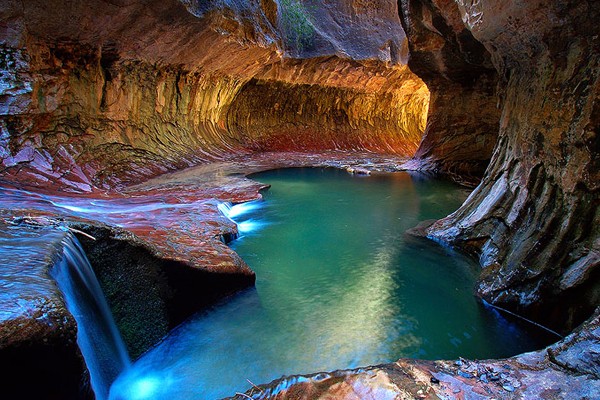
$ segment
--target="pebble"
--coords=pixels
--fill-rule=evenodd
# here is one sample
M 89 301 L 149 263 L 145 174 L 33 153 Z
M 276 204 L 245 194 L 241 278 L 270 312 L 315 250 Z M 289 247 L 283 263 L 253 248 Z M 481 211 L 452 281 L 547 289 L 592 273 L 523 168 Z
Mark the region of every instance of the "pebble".
M 470 374 L 461 370 L 459 370 L 458 373 L 459 376 L 469 379 L 473 378 L 474 377 Z
M 507 384 L 502 386 L 504 390 L 509 391 L 507 392 L 512 392 L 516 389 L 512 386 Z
M 430 380 L 431 383 L 434 384 L 439 384 L 440 382 L 437 378 L 433 377 L 431 377 Z

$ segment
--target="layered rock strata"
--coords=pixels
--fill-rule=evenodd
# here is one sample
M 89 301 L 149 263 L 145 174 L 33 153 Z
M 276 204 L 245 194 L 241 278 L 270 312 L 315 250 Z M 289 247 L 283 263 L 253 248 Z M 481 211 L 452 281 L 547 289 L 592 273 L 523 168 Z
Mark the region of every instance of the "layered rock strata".
M 392 3 L 359 1 L 332 3 L 306 1 L 217 2 L 135 1 L 50 2 L 9 0 L 1 8 L 0 173 L 5 209 L 15 206 L 9 196 L 19 192 L 27 202 L 41 195 L 43 201 L 22 208 L 41 210 L 44 215 L 68 219 L 106 240 L 98 248 L 98 259 L 120 243 L 111 231 L 116 225 L 132 242 L 142 243 L 149 258 L 169 260 L 186 269 L 252 275 L 218 239 L 221 233 L 231 234 L 231 224 L 217 215 L 215 200 L 247 201 L 234 187 L 218 184 L 205 186 L 199 213 L 184 211 L 200 191 L 177 190 L 167 181 L 152 181 L 143 186 L 129 187 L 157 175 L 195 164 L 223 160 L 258 150 L 366 149 L 411 154 L 420 138 L 427 90 L 400 62 L 407 56 L 401 32 L 392 27 L 390 11 L 397 11 Z M 479 257 L 484 270 L 478 293 L 488 300 L 565 331 L 583 321 L 598 303 L 599 227 L 598 197 L 599 59 L 596 21 L 600 15 L 599 6 L 593 2 L 401 0 L 400 9 L 412 57 L 409 63 L 433 91 L 426 134 L 413 161 L 406 168 L 433 169 L 468 178 L 480 175 L 493 157 L 481 184 L 457 212 L 431 226 L 429 237 L 461 248 Z M 581 369 L 567 351 L 593 359 L 597 325 L 592 320 L 576 338 L 546 352 L 506 364 L 526 376 L 532 371 L 547 374 L 546 382 L 567 382 L 556 391 L 597 385 L 596 367 Z M 51 204 L 43 196 L 57 197 L 56 191 L 95 192 L 83 201 L 128 207 L 119 217 L 103 210 L 109 229 L 92 224 L 89 214 Z M 545 389 L 508 374 L 507 388 L 526 387 L 532 397 Z M 473 371 L 438 362 L 437 366 L 463 383 Z M 130 210 L 139 200 L 153 206 L 140 225 Z M 16 334 L 21 343 L 43 343 L 44 337 Z M 513 396 L 510 389 L 491 387 L 491 395 Z M 504 367 L 496 362 L 477 364 L 494 372 Z M 411 393 L 420 397 L 431 392 L 424 386 Z M 310 60 L 287 60 L 282 56 L 315 57 Z M 355 21 L 374 24 L 343 29 Z M 301 29 L 291 29 L 287 21 L 296 21 Z M 76 361 L 78 350 L 73 347 L 69 357 Z M 65 328 L 72 333 L 72 320 L 66 320 Z M 31 324 L 43 307 L 37 304 Z M 34 195 L 23 188 L 47 193 Z M 81 206 L 79 197 L 70 206 Z
M 245 178 L 244 174 L 282 167 L 312 166 L 345 168 L 351 173 L 374 173 L 398 170 L 405 157 L 384 157 L 366 153 L 333 152 L 313 154 L 288 153 L 260 153 L 245 156 L 235 162 L 212 163 L 161 176 L 129 188 L 126 193 L 79 195 L 42 194 L 13 189 L 3 189 L 0 199 L 0 241 L 3 259 L 1 282 L 5 290 L 0 299 L 4 305 L 0 330 L 0 352 L 6 351 L 7 360 L 18 357 L 19 351 L 37 346 L 56 346 L 57 352 L 65 346 L 76 352 L 70 357 L 81 362 L 75 341 L 76 327 L 74 321 L 64 306 L 61 295 L 47 272 L 61 256 L 64 229 L 75 229 L 85 251 L 98 277 L 131 356 L 135 358 L 159 341 L 171 329 L 200 309 L 234 292 L 252 285 L 255 279 L 254 272 L 225 244 L 238 234 L 235 224 L 220 212 L 218 207 L 221 202 L 241 202 L 258 199 L 264 185 Z M 30 369 L 34 353 L 25 352 L 23 358 Z M 79 381 L 73 377 L 74 387 L 78 387 Z
M 0 286 L 2 290 L 0 297 L 0 357 L 3 366 L 1 394 L 7 398 L 25 398 L 72 399 L 93 398 L 89 384 L 85 364 L 77 343 L 77 324 L 69 312 L 56 283 L 49 275 L 50 271 L 63 256 L 62 242 L 67 232 L 51 228 L 20 226 L 0 220 L 0 245 L 2 249 L 2 270 L 0 274 Z M 36 371 L 34 385 L 32 371 Z
M 2 77 L 1 142 L 2 179 L 33 187 L 59 186 L 67 191 L 113 190 L 165 172 L 230 157 L 281 142 L 281 136 L 299 137 L 286 145 L 286 150 L 327 149 L 373 149 L 412 155 L 421 137 L 429 94 L 422 82 L 403 65 L 397 51 L 404 39 L 396 14 L 380 11 L 367 7 L 345 10 L 350 18 L 372 19 L 373 24 L 360 28 L 373 37 L 356 42 L 352 48 L 343 28 L 335 35 L 317 34 L 319 23 L 334 18 L 342 18 L 344 10 L 308 8 L 303 16 L 319 37 L 308 54 L 319 58 L 287 62 L 282 58 L 291 36 L 281 26 L 290 4 L 279 7 L 271 1 L 244 5 L 233 2 L 212 2 L 185 7 L 175 0 L 140 3 L 134 1 L 112 2 L 95 1 L 84 6 L 65 2 L 9 2 L 2 7 Z M 256 105 L 256 96 L 268 101 Z M 348 54 L 364 59 L 353 62 Z M 280 89 L 274 97 L 264 95 Z
M 400 62 L 407 58 L 395 3 L 382 1 L 379 9 L 357 3 L 341 9 L 318 3 L 305 6 L 295 1 L 225 2 L 130 1 L 36 2 L 7 1 L 0 8 L 0 81 L 0 176 L 3 214 L 10 220 L 34 214 L 53 224 L 68 224 L 97 238 L 80 237 L 103 284 L 133 356 L 138 355 L 198 307 L 254 282 L 254 274 L 221 240 L 235 235 L 235 226 L 217 211 L 217 201 L 248 201 L 238 187 L 221 186 L 214 180 L 207 186 L 172 191 L 171 184 L 154 192 L 148 187 L 125 189 L 156 175 L 194 165 L 225 160 L 275 145 L 282 137 L 282 128 L 273 122 L 275 117 L 291 122 L 283 134 L 300 138 L 285 145 L 286 150 L 327 149 L 380 149 L 408 154 L 413 153 L 422 133 L 428 98 L 427 87 Z M 260 84 L 265 89 L 286 88 L 268 105 L 287 104 L 279 113 L 268 114 L 263 104 L 251 103 Z M 43 336 L 30 336 L 26 327 L 20 337 L 24 343 L 44 341 Z M 301 17 L 307 31 L 290 30 L 289 21 Z M 286 61 L 283 55 L 309 57 L 313 59 Z M 321 137 L 308 147 L 303 142 L 310 136 Z M 67 197 L 64 192 L 93 195 Z M 354 20 L 366 21 L 347 30 Z M 259 186 L 252 184 L 254 198 Z M 332 21 L 337 29 L 327 28 Z

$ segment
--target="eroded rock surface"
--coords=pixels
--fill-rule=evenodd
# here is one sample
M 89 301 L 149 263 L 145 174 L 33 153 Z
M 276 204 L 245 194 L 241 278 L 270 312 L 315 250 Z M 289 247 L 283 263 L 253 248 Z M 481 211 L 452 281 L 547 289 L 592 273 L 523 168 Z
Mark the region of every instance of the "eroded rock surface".
M 75 192 L 114 189 L 169 171 L 237 155 L 282 142 L 281 136 L 299 138 L 287 142 L 286 150 L 327 149 L 380 149 L 412 156 L 421 137 L 429 94 L 421 80 L 411 73 L 396 51 L 405 43 L 393 1 L 380 9 L 358 2 L 348 2 L 348 7 L 323 5 L 319 2 L 304 5 L 296 1 L 248 3 L 232 2 L 186 2 L 187 8 L 176 0 L 141 2 L 132 1 L 110 2 L 96 0 L 83 6 L 64 1 L 6 2 L 1 13 L 3 73 L 0 148 L 2 162 L 1 179 L 35 187 L 58 185 L 61 189 Z M 283 61 L 291 34 L 281 26 L 289 16 L 287 9 L 296 10 L 318 37 L 307 54 L 318 58 Z M 366 24 L 340 25 L 326 34 L 321 30 L 331 19 L 340 24 L 358 19 Z M 365 33 L 358 41 L 355 35 L 353 28 Z M 265 104 L 255 104 L 257 94 Z
M 599 201 L 600 164 L 599 151 L 600 46 L 596 20 L 600 17 L 600 3 L 552 1 L 509 2 L 483 1 L 477 3 L 459 2 L 462 18 L 475 38 L 485 45 L 506 85 L 498 140 L 490 166 L 481 184 L 458 211 L 435 224 L 429 231 L 430 237 L 461 247 L 479 256 L 483 271 L 478 294 L 490 302 L 513 309 L 565 331 L 575 326 L 588 316 L 600 301 L 600 282 L 597 268 L 600 263 L 600 224 Z
M 229 173 L 241 174 L 259 165 L 289 166 L 308 161 L 344 165 L 358 173 L 375 168 L 369 157 L 351 163 L 320 154 L 289 155 L 275 162 L 271 153 L 246 158 L 251 151 L 366 150 L 412 156 L 421 135 L 428 102 L 426 87 L 404 67 L 406 43 L 396 20 L 396 2 L 263 0 L 259 2 L 150 0 L 144 3 L 132 0 L 76 2 L 6 1 L 0 9 L 0 180 L 3 206 L 62 220 L 107 239 L 97 257 L 126 242 L 140 247 L 151 264 L 165 262 L 193 273 L 233 274 L 248 285 L 253 273 L 219 239 L 234 233 L 234 226 L 217 212 L 216 201 L 242 201 L 257 197 L 258 186 L 222 174 L 219 162 L 241 160 Z M 483 271 L 479 294 L 488 300 L 566 331 L 585 319 L 599 302 L 598 269 L 600 257 L 598 188 L 600 165 L 598 159 L 600 72 L 597 22 L 600 12 L 597 2 L 542 0 L 523 1 L 400 0 L 400 11 L 409 40 L 410 65 L 432 92 L 426 134 L 408 168 L 439 170 L 473 183 L 493 157 L 482 182 L 460 210 L 428 229 L 430 238 L 454 245 L 480 257 Z M 579 396 L 597 388 L 597 320 L 576 335 L 545 353 L 536 353 L 498 362 L 468 363 L 401 361 L 398 365 L 312 377 L 303 389 L 311 397 L 460 396 L 552 396 L 557 393 Z M 152 177 L 201 163 L 207 180 L 197 179 L 192 172 L 146 181 Z M 23 332 L 54 332 L 36 329 L 45 306 L 36 304 Z M 43 343 L 44 336 L 11 335 L 12 340 Z M 507 375 L 498 383 L 483 382 L 482 373 Z M 434 372 L 445 386 L 427 383 Z M 393 170 L 401 165 L 396 159 L 382 169 Z M 278 389 L 276 396 L 302 395 Z M 74 323 L 66 317 L 65 328 L 71 332 Z M 156 307 L 158 314 L 170 307 L 165 303 Z M 92 194 L 68 197 L 64 192 Z
M 20 343 L 42 341 L 47 331 L 26 327 L 39 325 L 37 315 L 47 314 L 43 294 L 35 294 L 36 283 L 26 271 L 30 267 L 52 296 L 61 296 L 45 271 L 55 263 L 52 255 L 61 251 L 60 239 L 65 232 L 49 230 L 54 240 L 41 241 L 45 246 L 35 246 L 26 240 L 26 232 L 31 228 L 27 220 L 48 228 L 72 228 L 88 234 L 79 234 L 79 238 L 98 277 L 131 356 L 135 358 L 157 342 L 171 329 L 200 309 L 229 294 L 252 285 L 255 279 L 254 272 L 225 243 L 237 235 L 237 225 L 219 211 L 219 204 L 225 202 L 241 202 L 259 199 L 263 184 L 245 178 L 244 174 L 275 168 L 302 166 L 327 166 L 346 169 L 350 173 L 372 173 L 396 171 L 406 159 L 401 157 L 384 157 L 366 153 L 329 152 L 320 154 L 292 153 L 262 153 L 245 157 L 235 162 L 212 163 L 161 176 L 130 188 L 124 193 L 88 195 L 65 195 L 35 193 L 14 189 L 3 189 L 0 198 L 0 216 L 6 227 L 0 230 L 5 238 L 2 249 L 5 309 L 6 319 L 18 321 L 2 331 L 4 339 Z M 26 302 L 31 309 L 24 315 L 12 308 L 20 302 Z M 18 332 L 18 326 L 26 332 L 38 332 L 39 336 Z M 11 254 L 4 251 L 15 247 Z M 37 268 L 43 257 L 42 268 Z
M 61 293 L 49 272 L 63 256 L 62 241 L 67 232 L 49 228 L 16 226 L 0 219 L 0 239 L 2 266 L 0 274 L 0 357 L 3 365 L 1 394 L 7 398 L 30 398 L 71 399 L 94 398 L 86 381 L 86 369 L 83 358 L 77 345 L 77 327 L 74 319 L 67 309 Z M 31 374 L 36 370 L 35 379 Z
M 457 4 L 451 0 L 403 0 L 399 2 L 403 27 L 407 34 L 410 52 L 409 67 L 425 81 L 431 93 L 430 104 L 425 135 L 413 159 L 405 167 L 413 169 L 438 170 L 466 183 L 476 183 L 482 176 L 487 166 L 497 139 L 500 116 L 499 100 L 496 91 L 498 76 L 492 64 L 490 54 L 462 22 Z

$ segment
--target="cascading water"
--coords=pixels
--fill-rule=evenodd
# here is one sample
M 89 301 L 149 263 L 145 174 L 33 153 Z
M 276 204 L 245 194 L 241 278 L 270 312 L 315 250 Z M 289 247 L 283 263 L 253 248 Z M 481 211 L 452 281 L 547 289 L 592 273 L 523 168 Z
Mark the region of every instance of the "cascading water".
M 110 386 L 117 376 L 131 365 L 125 345 L 117 328 L 96 276 L 77 238 L 70 234 L 63 240 L 63 258 L 55 266 L 51 272 L 64 296 L 68 309 L 76 320 L 78 329 L 77 340 L 90 374 L 91 384 L 97 399 L 102 400 L 107 399 Z
M 240 218 L 246 214 L 256 210 L 261 207 L 262 203 L 259 199 L 255 201 L 252 201 L 238 204 L 224 203 L 219 204 L 218 207 L 222 214 L 231 220 L 236 223 L 238 230 L 240 234 L 248 233 L 261 227 L 265 223 L 251 219 L 243 220 Z

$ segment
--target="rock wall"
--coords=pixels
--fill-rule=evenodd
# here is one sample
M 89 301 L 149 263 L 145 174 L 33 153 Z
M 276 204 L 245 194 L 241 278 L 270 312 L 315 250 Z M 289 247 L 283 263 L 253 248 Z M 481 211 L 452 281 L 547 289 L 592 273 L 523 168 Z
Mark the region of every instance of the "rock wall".
M 427 85 L 431 93 L 430 103 L 425 134 L 413 160 L 407 163 L 407 167 L 414 169 L 437 170 L 467 183 L 477 182 L 483 175 L 490 159 L 497 139 L 500 116 L 497 93 L 498 75 L 491 62 L 490 54 L 463 24 L 458 7 L 452 0 L 399 0 L 402 24 L 407 35 L 410 53 L 409 66 Z
M 319 151 L 331 149 L 352 150 L 365 150 L 409 156 L 415 153 L 424 129 L 429 98 L 429 91 L 404 64 L 381 69 L 375 61 L 350 61 L 332 57 L 321 57 L 308 60 L 289 60 L 271 65 L 243 86 L 229 108 L 227 128 L 244 142 L 245 147 L 260 151 Z
M 64 299 L 55 281 L 50 277 L 50 273 L 63 258 L 62 242 L 68 233 L 53 228 L 19 224 L 17 219 L 1 218 L 0 223 L 0 245 L 2 257 L 2 272 L 0 276 L 0 284 L 3 288 L 0 294 L 0 362 L 2 369 L 2 384 L 0 392 L 3 398 L 40 399 L 94 399 L 89 382 L 89 376 L 81 353 L 77 344 L 77 323 L 68 310 Z
M 564 331 L 578 324 L 591 313 L 600 300 L 600 281 L 597 274 L 600 261 L 600 216 L 599 205 L 600 159 L 599 155 L 600 107 L 600 48 L 597 21 L 600 16 L 600 4 L 593 2 L 563 1 L 501 1 L 486 0 L 477 2 L 457 1 L 463 21 L 474 37 L 486 47 L 503 81 L 503 107 L 498 139 L 490 165 L 482 182 L 458 211 L 433 225 L 428 232 L 432 238 L 461 247 L 479 256 L 484 271 L 478 293 L 488 301 L 511 308 Z
M 142 3 L 131 0 L 112 2 L 96 0 L 84 6 L 67 0 L 51 2 L 5 2 L 0 13 L 2 85 L 0 96 L 0 179 L 34 187 L 57 185 L 68 191 L 112 190 L 162 173 L 196 164 L 230 157 L 278 142 L 283 132 L 273 121 L 275 116 L 297 127 L 289 135 L 325 136 L 316 140 L 324 149 L 353 148 L 383 149 L 411 155 L 422 133 L 423 118 L 428 102 L 428 92 L 422 82 L 400 63 L 404 37 L 395 12 L 395 4 L 388 1 L 382 10 L 348 2 L 348 7 L 307 6 L 305 18 L 320 34 L 310 49 L 290 50 L 291 33 L 282 28 L 288 11 L 301 4 L 294 1 L 252 3 L 153 1 Z M 367 36 L 355 42 L 340 25 L 327 36 L 319 27 L 335 18 L 339 23 L 354 19 L 373 21 L 359 29 Z M 276 88 L 283 89 L 271 103 L 291 105 L 268 116 L 255 97 Z M 285 62 L 285 55 L 301 54 L 318 58 Z M 407 82 L 387 85 L 385 77 L 398 76 Z M 305 150 L 305 146 L 296 139 L 288 149 Z M 343 83 L 345 74 L 352 75 L 352 84 Z M 365 57 L 358 64 L 347 56 Z M 369 133 L 375 133 L 372 141 L 365 140 Z M 299 107 L 311 111 L 298 113 Z M 403 106 L 387 108 L 395 103 Z

